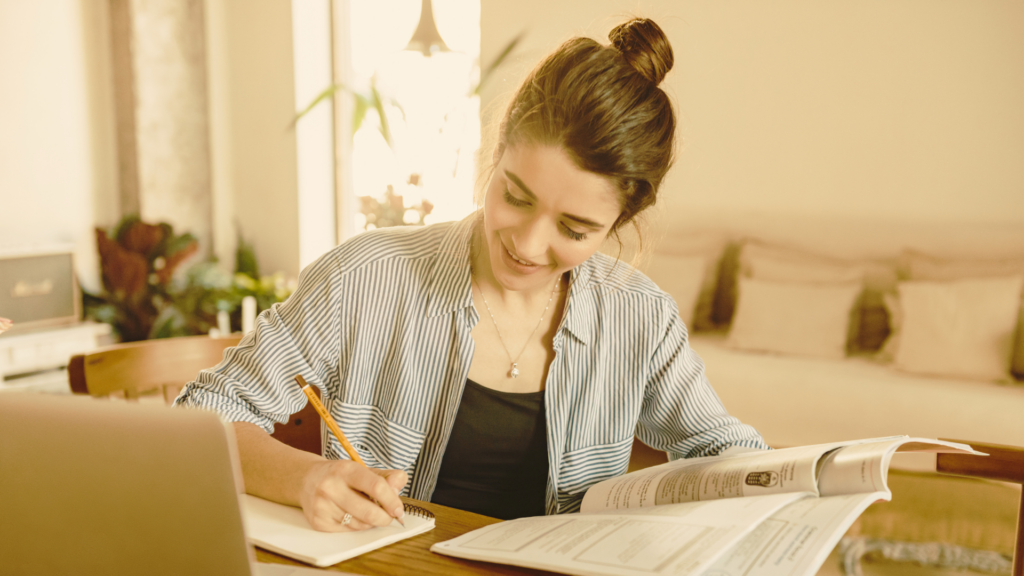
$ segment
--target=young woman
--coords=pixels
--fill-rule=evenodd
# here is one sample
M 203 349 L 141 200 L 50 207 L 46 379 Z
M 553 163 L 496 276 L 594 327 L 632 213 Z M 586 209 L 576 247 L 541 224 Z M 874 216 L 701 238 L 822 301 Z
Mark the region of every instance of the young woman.
M 260 314 L 256 329 L 215 368 L 204 372 L 183 391 L 176 404 L 217 410 L 234 423 L 248 492 L 303 508 L 313 527 L 328 531 L 355 530 L 386 524 L 403 513 L 398 493 L 502 518 L 576 511 L 589 485 L 625 472 L 634 435 L 672 458 L 712 455 L 735 447 L 766 448 L 758 432 L 729 416 L 706 380 L 702 362 L 688 346 L 687 333 L 672 299 L 629 266 L 597 252 L 600 245 L 650 205 L 672 160 L 675 122 L 669 99 L 658 85 L 673 63 L 671 47 L 658 25 L 636 18 L 612 30 L 610 47 L 582 37 L 567 42 L 538 65 L 518 90 L 501 123 L 492 174 L 481 211 L 462 222 L 373 231 L 343 243 L 303 271 L 296 291 L 286 302 Z M 322 457 L 291 449 L 267 435 L 307 401 L 292 379 L 297 373 L 321 389 L 325 404 L 372 471 L 351 462 L 330 435 Z

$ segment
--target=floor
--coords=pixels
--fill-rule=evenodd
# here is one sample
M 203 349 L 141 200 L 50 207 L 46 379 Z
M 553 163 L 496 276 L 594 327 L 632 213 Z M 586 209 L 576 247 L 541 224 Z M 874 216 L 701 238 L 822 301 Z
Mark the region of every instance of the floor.
M 977 572 L 951 569 L 943 569 L 921 566 L 910 563 L 883 561 L 871 561 L 865 560 L 862 564 L 862 576 L 970 576 L 982 574 Z M 818 572 L 816 576 L 846 576 L 842 568 L 838 551 L 833 551 Z

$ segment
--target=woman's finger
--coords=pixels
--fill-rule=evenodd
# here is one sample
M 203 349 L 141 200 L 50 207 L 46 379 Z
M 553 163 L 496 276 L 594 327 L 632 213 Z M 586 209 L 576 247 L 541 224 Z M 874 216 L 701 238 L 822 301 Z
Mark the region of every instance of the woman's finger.
M 367 524 L 375 526 L 387 526 L 393 521 L 394 517 L 379 506 L 376 502 L 372 501 L 359 491 L 348 489 L 349 494 L 342 498 L 339 507 L 350 513 L 357 519 Z
M 378 472 L 363 468 L 361 469 L 350 469 L 349 474 L 345 479 L 348 486 L 353 489 L 363 493 L 370 499 L 377 503 L 377 508 L 390 518 L 398 518 L 404 516 L 404 508 L 401 500 L 392 485 Z M 383 525 L 365 516 L 359 517 L 376 525 Z
M 322 497 L 317 499 L 311 505 L 302 507 L 307 520 L 314 530 L 328 532 L 337 532 L 349 529 L 341 526 L 340 522 L 344 514 L 332 499 Z
M 352 531 L 359 531 L 375 527 L 373 525 L 363 522 L 353 515 L 349 517 L 348 522 L 345 521 L 346 514 L 351 514 L 340 510 L 341 514 L 336 520 L 337 524 L 345 530 Z
M 360 520 L 354 515 L 350 517 L 349 521 L 345 523 L 345 517 L 347 513 L 332 500 L 327 498 L 321 498 L 316 503 L 311 511 L 307 511 L 307 520 L 314 529 L 319 531 L 332 532 L 359 531 L 374 527 Z
M 395 489 L 396 493 L 400 494 L 408 482 L 408 474 L 402 470 L 374 470 L 375 473 L 385 478 L 390 486 Z

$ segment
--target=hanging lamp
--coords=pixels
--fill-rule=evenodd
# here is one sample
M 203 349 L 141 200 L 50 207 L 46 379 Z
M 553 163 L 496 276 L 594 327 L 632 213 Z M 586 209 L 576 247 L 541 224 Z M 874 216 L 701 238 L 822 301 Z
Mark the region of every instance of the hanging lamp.
M 419 22 L 405 50 L 420 52 L 425 57 L 429 57 L 436 53 L 451 52 L 438 32 L 434 19 L 431 0 L 422 0 L 421 12 Z

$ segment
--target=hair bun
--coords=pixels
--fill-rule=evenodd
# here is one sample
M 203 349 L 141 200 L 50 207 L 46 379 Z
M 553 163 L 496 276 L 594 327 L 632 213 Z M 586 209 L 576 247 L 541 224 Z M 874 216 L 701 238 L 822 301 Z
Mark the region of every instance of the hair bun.
M 673 65 L 674 57 L 670 43 L 660 27 L 653 20 L 637 18 L 615 27 L 608 35 L 612 45 L 620 52 L 636 71 L 656 86 L 661 82 Z

